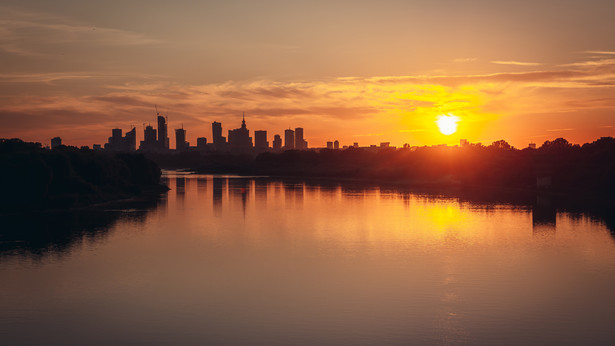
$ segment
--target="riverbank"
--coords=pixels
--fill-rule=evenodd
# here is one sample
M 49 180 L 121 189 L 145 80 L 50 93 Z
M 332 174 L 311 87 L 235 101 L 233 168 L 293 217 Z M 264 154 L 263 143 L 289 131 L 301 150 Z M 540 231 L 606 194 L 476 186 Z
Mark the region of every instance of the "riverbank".
M 139 154 L 105 152 L 62 146 L 52 150 L 41 148 L 39 143 L 29 143 L 16 139 L 7 140 L 3 139 L 0 142 L 0 177 L 2 192 L 0 200 L 0 213 L 27 212 L 49 210 L 74 210 L 102 206 L 132 199 L 150 199 L 154 196 L 163 192 L 168 188 L 161 183 L 161 170 L 154 162 Z

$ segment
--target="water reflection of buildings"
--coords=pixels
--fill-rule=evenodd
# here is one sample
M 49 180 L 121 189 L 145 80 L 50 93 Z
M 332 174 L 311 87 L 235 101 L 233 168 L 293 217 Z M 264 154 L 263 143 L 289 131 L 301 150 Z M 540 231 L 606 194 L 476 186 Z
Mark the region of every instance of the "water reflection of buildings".
M 257 203 L 264 203 L 267 201 L 268 195 L 268 188 L 269 184 L 266 180 L 262 179 L 255 179 L 254 182 L 254 192 Z
M 246 214 L 247 201 L 248 195 L 250 189 L 251 179 L 235 178 L 237 179 L 228 179 L 229 192 L 233 197 L 240 198 L 241 200 L 244 218 L 245 218 Z
M 304 198 L 303 191 L 304 187 L 303 183 L 297 183 L 291 182 L 293 183 L 283 183 L 283 187 L 285 198 L 285 204 L 287 209 L 302 207 Z
M 227 178 L 213 177 L 212 182 L 213 204 L 213 210 L 215 216 L 220 216 L 222 209 L 222 203 L 223 191 L 224 191 Z
M 199 177 L 197 177 L 197 190 L 198 194 L 205 194 L 207 191 L 207 185 L 208 181 L 207 178 Z
M 177 200 L 182 206 L 185 198 L 187 181 L 186 177 L 182 176 L 179 176 L 175 178 L 175 189 Z
M 554 234 L 556 230 L 557 211 L 552 202 L 549 198 L 542 196 L 537 196 L 536 201 L 532 209 L 532 222 L 533 230 L 534 234 Z

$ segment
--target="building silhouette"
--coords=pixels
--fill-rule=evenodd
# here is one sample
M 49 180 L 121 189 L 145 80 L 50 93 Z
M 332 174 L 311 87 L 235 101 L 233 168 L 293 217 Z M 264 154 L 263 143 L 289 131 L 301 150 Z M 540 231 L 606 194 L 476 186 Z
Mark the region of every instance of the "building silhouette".
M 60 137 L 55 137 L 51 139 L 51 149 L 54 149 L 62 145 L 62 141 Z
M 252 139 L 249 135 L 249 131 L 246 126 L 245 119 L 245 115 L 242 120 L 242 124 L 240 128 L 229 130 L 228 135 L 228 139 L 229 145 L 232 150 L 242 150 L 251 149 L 253 146 Z
M 295 144 L 294 141 L 295 137 L 294 132 L 292 129 L 287 129 L 286 131 L 285 129 L 284 145 L 284 149 L 287 150 L 291 150 L 295 148 Z
M 302 150 L 306 150 L 307 148 L 307 144 L 309 144 L 305 140 L 303 136 L 303 128 L 297 127 L 299 128 L 295 128 L 295 138 L 294 142 L 295 146 L 295 149 Z
M 226 138 L 222 136 L 222 124 L 218 122 L 214 121 L 212 124 L 212 141 L 215 148 L 215 149 L 219 150 L 223 148 L 225 146 L 226 142 Z
M 269 148 L 269 143 L 267 140 L 267 131 L 262 130 L 258 130 L 254 132 L 254 144 L 255 148 L 261 149 L 265 149 Z
M 145 127 L 144 132 L 144 140 L 140 142 L 140 144 L 139 149 L 145 151 L 153 151 L 157 150 L 158 146 L 157 135 L 157 131 L 150 125 L 149 125 Z
M 125 136 L 122 136 L 122 130 L 117 128 L 112 130 L 112 136 L 108 138 L 108 142 L 103 146 L 106 150 L 127 152 L 136 150 L 136 128 L 133 127 L 130 131 L 127 132 Z
M 207 138 L 203 137 L 198 137 L 197 140 L 197 149 L 201 150 L 205 150 L 207 147 Z
M 272 148 L 272 149 L 277 150 L 281 150 L 282 148 L 282 140 L 280 135 L 276 134 L 274 137 Z
M 339 141 L 337 140 L 335 140 L 333 144 L 334 148 L 335 150 L 336 148 L 336 150 L 340 148 Z
M 326 146 L 327 149 L 333 149 L 333 142 L 331 141 L 327 141 Z
M 158 115 L 157 119 L 158 125 L 158 145 L 160 150 L 170 149 L 169 148 L 169 140 L 167 130 L 167 122 L 165 118 L 165 117 Z
M 188 149 L 189 145 L 189 144 L 186 140 L 186 130 L 182 128 L 178 129 L 175 130 L 176 134 L 176 150 L 179 151 L 184 151 Z

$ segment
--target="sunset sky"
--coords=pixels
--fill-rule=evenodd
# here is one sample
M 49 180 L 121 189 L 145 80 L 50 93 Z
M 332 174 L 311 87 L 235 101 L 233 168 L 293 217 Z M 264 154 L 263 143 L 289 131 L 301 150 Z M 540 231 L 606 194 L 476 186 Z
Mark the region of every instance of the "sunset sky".
M 157 1 L 2 0 L 0 11 L 0 137 L 47 143 L 57 135 L 68 145 L 104 144 L 114 128 L 137 127 L 137 140 L 143 139 L 143 123 L 155 123 L 155 103 L 169 118 L 169 131 L 174 148 L 174 129 L 183 126 L 192 145 L 203 135 L 211 142 L 211 121 L 221 121 L 224 133 L 239 126 L 244 111 L 249 130 L 268 130 L 269 142 L 286 128 L 302 127 L 311 148 L 338 138 L 343 146 L 357 141 L 361 146 L 388 141 L 393 145 L 457 144 L 461 138 L 486 144 L 503 138 L 518 148 L 562 136 L 577 144 L 615 134 L 615 1 L 603 1 L 452 1 Z M 446 137 L 437 130 L 436 118 L 444 113 L 460 117 L 458 132 Z

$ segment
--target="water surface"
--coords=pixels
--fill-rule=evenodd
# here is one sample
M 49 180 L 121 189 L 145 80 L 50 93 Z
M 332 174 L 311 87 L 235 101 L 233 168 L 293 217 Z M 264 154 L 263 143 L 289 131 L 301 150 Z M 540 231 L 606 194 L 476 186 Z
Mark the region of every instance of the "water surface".
M 355 183 L 314 183 L 271 179 L 169 174 L 165 179 L 172 190 L 156 204 L 132 209 L 64 215 L 48 215 L 9 220 L 0 242 L 0 338 L 3 344 L 65 344 L 82 345 L 137 344 L 607 344 L 615 343 L 615 242 L 605 223 L 585 215 L 556 212 L 546 200 L 532 206 L 475 202 Z

